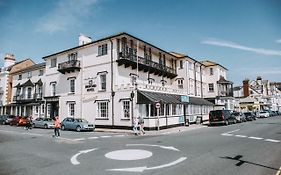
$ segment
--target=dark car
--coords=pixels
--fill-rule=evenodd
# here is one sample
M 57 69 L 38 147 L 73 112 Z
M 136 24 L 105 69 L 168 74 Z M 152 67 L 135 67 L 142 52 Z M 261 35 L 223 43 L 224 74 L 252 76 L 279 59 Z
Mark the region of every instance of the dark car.
M 94 131 L 95 127 L 94 125 L 90 123 L 86 120 L 81 118 L 72 118 L 68 117 L 64 119 L 61 123 L 61 129 L 64 130 L 75 130 L 79 132 L 82 131 Z
M 210 111 L 209 116 L 209 121 L 210 125 L 219 124 L 223 124 L 227 125 L 231 123 L 236 123 L 236 119 L 235 116 L 231 115 L 231 111 L 229 110 L 212 110 L 214 111 Z
M 244 116 L 245 115 L 247 121 L 251 121 L 256 120 L 256 117 L 253 112 L 244 112 Z
M 13 115 L 1 115 L 0 118 L 0 123 L 4 125 L 7 124 L 9 124 L 15 116 Z

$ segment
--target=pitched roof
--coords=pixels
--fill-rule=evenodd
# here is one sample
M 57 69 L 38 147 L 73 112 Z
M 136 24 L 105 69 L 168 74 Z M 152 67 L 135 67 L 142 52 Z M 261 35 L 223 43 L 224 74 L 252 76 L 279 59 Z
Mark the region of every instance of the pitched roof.
M 89 43 L 82 45 L 67 49 L 50 55 L 42 57 L 44 58 L 42 59 L 46 59 L 46 58 L 54 56 L 60 54 L 66 53 L 72 50 L 79 49 L 77 48 L 82 48 L 88 46 L 89 46 L 102 41 L 111 39 L 113 38 L 122 36 L 122 35 L 130 37 L 140 41 L 140 42 L 145 43 L 145 44 L 155 48 L 162 52 L 163 52 L 173 57 L 175 57 L 175 56 L 168 52 L 158 47 L 143 40 L 127 33 L 125 32 L 121 32 L 119 33 L 105 37 L 106 38 L 102 38 L 98 40 L 95 40 Z
M 219 66 L 225 69 L 225 70 L 229 70 L 228 69 L 221 65 L 215 62 L 208 60 L 204 60 L 206 61 L 201 61 L 201 63 L 207 67 L 214 66 Z

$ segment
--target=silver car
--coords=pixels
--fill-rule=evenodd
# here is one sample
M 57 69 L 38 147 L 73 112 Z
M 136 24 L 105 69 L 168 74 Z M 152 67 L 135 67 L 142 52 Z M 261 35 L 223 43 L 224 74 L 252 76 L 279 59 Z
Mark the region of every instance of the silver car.
M 50 118 L 43 118 L 39 117 L 40 118 L 36 118 L 34 121 L 33 119 L 33 127 L 42 128 L 48 129 L 49 128 L 54 128 L 54 123 L 52 119 Z
M 61 123 L 61 129 L 64 130 L 75 130 L 79 132 L 82 131 L 94 131 L 95 127 L 94 125 L 90 123 L 86 120 L 81 118 L 73 118 L 67 117 L 69 118 L 65 118 Z

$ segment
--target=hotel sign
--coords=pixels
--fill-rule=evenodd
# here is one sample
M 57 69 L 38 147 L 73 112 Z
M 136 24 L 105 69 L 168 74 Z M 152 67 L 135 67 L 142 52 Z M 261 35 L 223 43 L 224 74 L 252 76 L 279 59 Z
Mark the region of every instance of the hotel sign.
M 88 92 L 95 91 L 96 86 L 98 86 L 92 81 L 94 80 L 89 80 L 88 84 L 86 85 L 85 86 L 86 91 Z

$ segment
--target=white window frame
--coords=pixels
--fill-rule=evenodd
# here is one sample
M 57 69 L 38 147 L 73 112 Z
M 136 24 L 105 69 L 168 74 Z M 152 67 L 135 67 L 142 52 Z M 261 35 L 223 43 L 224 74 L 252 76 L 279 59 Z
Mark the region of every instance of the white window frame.
M 107 86 L 106 79 L 107 79 L 106 76 L 108 74 L 103 73 L 102 75 L 101 73 L 99 77 L 100 81 L 100 91 L 106 91 Z M 103 78 L 104 76 L 104 80 Z
M 108 119 L 109 109 L 108 111 L 108 106 L 109 102 L 107 101 L 98 101 L 97 104 L 97 118 L 104 119 Z
M 55 96 L 56 94 L 56 82 L 52 82 L 51 84 L 50 82 L 50 90 L 51 96 Z
M 44 71 L 45 70 L 41 69 L 39 70 L 39 74 L 37 75 L 42 76 L 43 76 L 44 72 Z
M 75 92 L 75 78 L 71 78 L 70 80 L 69 78 L 69 84 L 70 90 L 69 88 L 69 93 L 74 94 Z
M 51 61 L 50 69 L 51 68 L 57 67 L 57 58 L 52 58 Z
M 68 116 L 70 117 L 74 117 L 75 115 L 75 102 L 69 102 L 68 105 Z
M 131 101 L 129 100 L 123 100 L 122 103 L 122 119 L 130 119 L 131 115 Z
M 32 76 L 32 72 L 30 70 L 28 73 L 28 78 L 31 78 Z
M 214 75 L 214 71 L 212 67 L 209 69 L 210 75 Z
M 185 80 L 181 79 L 179 79 L 177 80 L 178 84 L 178 88 L 180 89 L 183 89 L 183 81 Z
M 98 56 L 107 55 L 107 51 L 108 47 L 107 44 L 101 44 L 103 45 L 99 45 L 98 48 Z
M 208 86 L 208 91 L 210 92 L 214 92 L 214 83 L 209 83 Z M 212 86 L 212 87 L 211 88 L 211 86 Z

